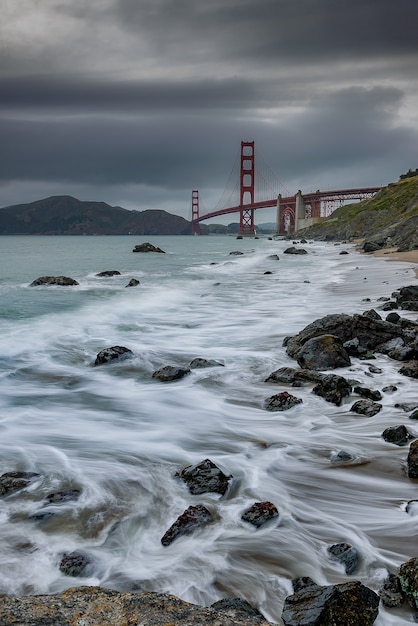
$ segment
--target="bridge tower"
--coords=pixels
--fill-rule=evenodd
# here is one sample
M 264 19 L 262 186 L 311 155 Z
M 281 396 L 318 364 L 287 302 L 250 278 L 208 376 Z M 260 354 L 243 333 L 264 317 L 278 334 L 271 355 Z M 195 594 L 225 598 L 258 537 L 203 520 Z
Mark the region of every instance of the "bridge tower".
M 254 223 L 254 208 L 250 208 L 254 203 L 254 180 L 255 176 L 254 157 L 254 141 L 250 142 L 241 141 L 240 173 L 240 215 L 239 234 L 244 235 L 255 234 Z M 250 205 L 248 208 L 244 205 Z
M 199 235 L 201 234 L 199 221 L 197 221 L 199 218 L 199 190 L 192 190 L 192 235 Z

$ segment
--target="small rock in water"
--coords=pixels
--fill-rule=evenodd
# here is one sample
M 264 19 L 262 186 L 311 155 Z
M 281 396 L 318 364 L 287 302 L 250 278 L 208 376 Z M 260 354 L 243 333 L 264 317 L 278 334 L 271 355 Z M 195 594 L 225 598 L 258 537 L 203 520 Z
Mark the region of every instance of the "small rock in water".
M 418 440 L 414 440 L 410 445 L 407 460 L 407 465 L 408 477 L 413 478 L 418 478 Z
M 382 405 L 366 399 L 367 400 L 360 400 L 356 402 L 351 406 L 350 411 L 360 414 L 364 415 L 367 417 L 371 417 L 377 414 L 382 409 Z
M 91 559 L 86 555 L 82 553 L 78 552 L 71 552 L 73 553 L 64 554 L 61 560 L 59 568 L 62 573 L 68 576 L 78 577 L 87 574 L 87 569 L 92 563 Z
M 158 247 L 153 245 L 152 244 L 148 242 L 144 242 L 144 243 L 136 245 L 135 246 L 133 250 L 133 252 L 141 252 L 145 253 L 150 252 L 165 253 L 165 251 Z
M 110 277 L 121 274 L 121 272 L 117 270 L 106 270 L 96 274 L 96 276 L 101 277 Z
M 373 401 L 378 401 L 382 399 L 382 395 L 378 390 L 374 390 L 364 387 L 359 386 L 355 386 L 353 389 L 354 392 L 363 397 L 369 399 Z
M 245 254 L 241 251 L 231 251 L 229 254 L 229 255 L 238 256 Z
M 411 440 L 415 438 L 408 430 L 404 425 L 399 425 L 397 426 L 389 427 L 384 430 L 382 434 L 383 439 L 388 442 L 392 443 L 399 446 L 403 446 L 407 444 Z
M 334 544 L 327 549 L 331 556 L 344 565 L 346 574 L 350 575 L 351 574 L 355 573 L 358 567 L 359 556 L 357 550 L 347 543 L 340 543 L 338 544 Z
M 241 519 L 257 527 L 260 527 L 267 522 L 279 516 L 279 513 L 275 505 L 270 502 L 267 501 L 263 502 L 256 502 L 250 507 L 242 514 Z
M 382 391 L 385 393 L 393 393 L 397 391 L 398 387 L 395 385 L 388 385 L 384 387 L 383 386 Z
M 45 498 L 48 504 L 57 504 L 78 499 L 81 493 L 81 489 L 67 489 L 48 494 Z
M 131 350 L 123 346 L 115 346 L 106 348 L 101 351 L 97 354 L 94 366 L 105 364 L 115 360 L 119 360 L 130 357 L 133 353 Z
M 352 462 L 355 458 L 353 455 L 348 452 L 344 450 L 341 450 L 335 454 L 331 455 L 330 462 L 333 464 L 347 464 Z
M 383 370 L 380 368 L 372 364 L 371 363 L 368 367 L 369 372 L 372 373 L 377 374 L 381 374 Z
M 138 279 L 132 278 L 131 278 L 127 285 L 124 286 L 127 287 L 132 287 L 136 286 L 140 284 L 140 281 Z
M 0 476 L 0 495 L 7 495 L 16 491 L 23 489 L 31 484 L 35 478 L 39 478 L 40 474 L 32 472 L 16 471 L 8 472 Z
M 276 394 L 265 400 L 264 406 L 266 410 L 271 411 L 284 411 L 289 409 L 293 407 L 298 404 L 302 403 L 302 399 L 296 397 L 286 391 Z
M 169 545 L 176 539 L 181 536 L 188 535 L 196 529 L 201 527 L 213 521 L 213 517 L 210 511 L 203 505 L 200 504 L 195 506 L 191 506 L 183 512 L 166 532 L 160 542 L 165 546 Z
M 233 475 L 226 476 L 219 467 L 209 459 L 206 459 L 199 464 L 188 466 L 175 475 L 179 477 L 184 481 L 193 495 L 201 494 L 210 492 L 215 493 L 225 494 Z
M 182 368 L 174 366 L 165 366 L 153 372 L 152 377 L 163 382 L 168 382 L 181 379 L 192 371 L 188 368 Z
M 403 602 L 404 598 L 398 575 L 390 573 L 384 582 L 382 587 L 380 588 L 379 593 L 382 602 L 384 606 L 391 607 L 399 607 Z
M 413 557 L 399 567 L 398 573 L 401 589 L 406 595 L 412 607 L 418 608 L 418 557 Z
M 418 514 L 418 500 L 409 500 L 407 504 L 405 509 L 406 513 L 407 513 L 412 516 L 417 516 Z
M 223 364 L 215 360 L 209 359 L 201 358 L 197 358 L 193 359 L 189 365 L 190 368 L 192 369 L 207 368 L 220 366 L 223 367 Z
M 80 284 L 76 280 L 69 277 L 63 276 L 43 276 L 34 280 L 30 285 L 31 287 L 43 285 L 73 286 Z
M 413 411 L 409 417 L 409 419 L 414 420 L 418 420 L 418 410 L 414 410 L 416 411 Z
M 334 374 L 330 374 L 323 377 L 318 384 L 314 387 L 312 391 L 314 394 L 324 398 L 325 400 L 334 404 L 340 406 L 344 397 L 349 396 L 353 385 L 343 377 Z

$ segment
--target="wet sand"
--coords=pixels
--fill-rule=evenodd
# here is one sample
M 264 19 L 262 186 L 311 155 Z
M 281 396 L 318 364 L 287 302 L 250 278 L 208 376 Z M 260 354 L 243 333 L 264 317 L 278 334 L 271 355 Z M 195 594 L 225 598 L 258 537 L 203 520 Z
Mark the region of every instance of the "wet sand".
M 414 264 L 416 265 L 413 268 L 418 279 L 418 249 L 405 252 L 398 252 L 396 247 L 391 248 L 384 248 L 376 251 L 371 254 L 376 257 L 381 257 L 390 260 L 404 262 Z M 360 245 L 364 241 L 360 240 L 357 240 L 356 243 L 361 252 Z

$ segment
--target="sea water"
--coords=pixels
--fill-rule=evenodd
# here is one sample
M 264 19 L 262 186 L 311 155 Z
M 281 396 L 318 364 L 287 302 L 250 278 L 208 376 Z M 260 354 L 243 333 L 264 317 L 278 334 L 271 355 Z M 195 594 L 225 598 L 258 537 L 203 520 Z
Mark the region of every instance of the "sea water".
M 27 488 L 0 498 L 0 594 L 52 594 L 77 585 L 99 585 L 113 589 L 167 592 L 204 607 L 224 597 L 242 597 L 255 606 L 271 621 L 279 620 L 285 597 L 292 592 L 291 578 L 309 576 L 322 585 L 357 579 L 377 592 L 388 574 L 417 553 L 418 516 L 405 504 L 418 497 L 416 482 L 408 478 L 405 469 L 408 448 L 386 443 L 380 435 L 387 426 L 403 424 L 418 437 L 418 426 L 398 404 L 418 405 L 417 381 L 399 374 L 400 363 L 381 355 L 371 362 L 352 359 L 352 365 L 337 372 L 375 390 L 394 383 L 396 392 L 383 394 L 381 413 L 368 418 L 349 411 L 357 397 L 353 395 L 338 407 L 312 394 L 310 385 L 296 389 L 264 382 L 271 372 L 283 366 L 295 367 L 282 342 L 316 319 L 330 313 L 359 313 L 382 305 L 380 298 L 417 281 L 412 265 L 361 255 L 350 244 L 308 242 L 306 255 L 283 254 L 292 242 L 265 238 L 200 237 L 26 237 L 0 237 L 0 472 L 28 471 L 40 474 Z M 209 458 L 233 479 L 226 494 L 191 495 L 175 472 Z M 164 547 L 160 539 L 185 508 L 200 503 L 211 509 L 215 522 Z M 181 380 L 164 384 L 151 376 L 163 365 L 187 367 L 195 356 L 217 360 L 222 366 L 194 370 Z M 359 570 L 351 577 L 328 554 L 329 545 L 342 542 L 352 543 L 361 556 Z M 241 520 L 242 513 L 256 501 L 271 501 L 279 511 L 279 517 L 258 529 Z M 76 578 L 64 575 L 58 567 L 63 554 L 74 551 L 88 555 L 93 565 L 87 575 Z M 285 412 L 266 412 L 264 400 L 286 389 L 304 402 Z M 94 368 L 97 352 L 117 344 L 133 351 L 132 358 Z M 396 626 L 414 621 L 407 609 L 381 609 L 376 624 Z M 30 286 L 41 275 L 66 275 L 78 280 L 78 287 Z M 47 506 L 46 495 L 74 487 L 81 490 L 79 499 Z M 134 246 L 147 240 L 166 253 L 133 253 Z M 353 456 L 350 464 L 333 464 L 332 457 L 342 450 Z M 96 276 L 103 270 L 118 270 L 121 274 L 109 277 Z M 132 277 L 141 281 L 137 287 L 125 288 Z M 379 374 L 369 372 L 370 363 L 381 369 Z M 415 320 L 416 313 L 401 314 Z

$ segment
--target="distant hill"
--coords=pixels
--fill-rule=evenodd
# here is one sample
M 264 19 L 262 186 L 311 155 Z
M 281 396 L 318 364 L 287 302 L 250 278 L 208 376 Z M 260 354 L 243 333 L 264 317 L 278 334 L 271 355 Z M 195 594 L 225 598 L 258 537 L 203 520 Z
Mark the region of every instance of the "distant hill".
M 70 196 L 53 196 L 30 203 L 10 206 L 0 209 L 0 235 L 162 235 L 175 235 L 191 234 L 191 226 L 190 222 L 179 216 L 174 215 L 162 210 L 155 210 L 135 211 L 109 205 L 103 202 L 82 201 Z
M 345 205 L 334 211 L 330 217 L 324 221 L 298 232 L 297 235 L 322 240 L 351 240 L 359 238 L 374 242 L 381 247 L 398 247 L 399 252 L 418 249 L 418 175 L 412 175 L 406 176 L 396 183 L 391 183 L 382 189 L 370 199 L 353 204 Z

